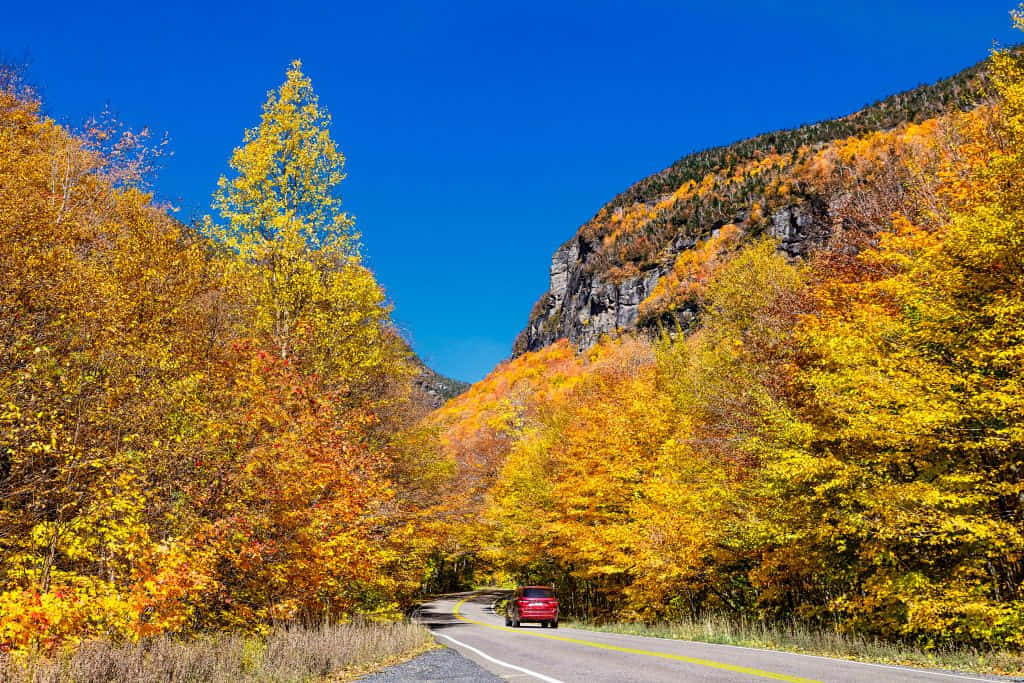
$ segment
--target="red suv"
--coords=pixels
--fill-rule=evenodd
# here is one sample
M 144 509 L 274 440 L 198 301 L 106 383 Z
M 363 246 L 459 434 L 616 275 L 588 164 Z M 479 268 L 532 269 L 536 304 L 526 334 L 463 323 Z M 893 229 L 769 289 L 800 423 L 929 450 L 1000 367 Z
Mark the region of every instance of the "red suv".
M 519 627 L 522 622 L 538 622 L 544 627 L 558 628 L 558 600 L 552 588 L 544 586 L 525 586 L 517 589 L 506 610 L 505 626 Z

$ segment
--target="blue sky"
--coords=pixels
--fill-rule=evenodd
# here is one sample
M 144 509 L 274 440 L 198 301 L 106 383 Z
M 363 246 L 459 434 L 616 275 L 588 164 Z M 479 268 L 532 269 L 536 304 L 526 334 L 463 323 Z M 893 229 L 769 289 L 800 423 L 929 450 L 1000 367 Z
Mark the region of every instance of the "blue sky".
M 994 42 L 1017 43 L 1005 0 L 826 3 L 818 2 L 518 2 L 59 3 L 11 3 L 0 16 L 0 55 L 29 64 L 31 79 L 41 85 L 49 113 L 72 123 L 109 105 L 130 125 L 168 131 L 174 152 L 157 181 L 157 191 L 182 207 L 182 218 L 207 211 L 211 191 L 243 129 L 256 123 L 266 91 L 282 82 L 288 61 L 299 57 L 335 121 L 333 134 L 348 158 L 349 177 L 341 191 L 363 234 L 366 257 L 395 304 L 395 318 L 422 357 L 441 373 L 476 381 L 507 355 L 534 302 L 546 289 L 550 254 L 617 192 L 692 150 L 850 112 L 885 95 L 951 74 L 983 58 Z

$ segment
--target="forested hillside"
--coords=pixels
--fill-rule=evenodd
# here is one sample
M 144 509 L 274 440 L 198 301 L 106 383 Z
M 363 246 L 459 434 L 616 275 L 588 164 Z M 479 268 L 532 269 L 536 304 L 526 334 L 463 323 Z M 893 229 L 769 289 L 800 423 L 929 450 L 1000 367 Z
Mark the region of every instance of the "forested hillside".
M 383 292 L 361 261 L 354 226 L 338 204 L 344 159 L 327 132 L 329 120 L 296 62 L 281 87 L 269 95 L 259 125 L 247 132 L 213 201 L 219 213 L 196 230 L 177 223 L 141 189 L 150 156 L 142 135 L 94 121 L 77 135 L 42 115 L 36 96 L 9 70 L 0 89 L 0 442 L 0 649 L 44 648 L 97 636 L 132 639 L 162 632 L 265 629 L 268 624 L 343 618 L 356 613 L 397 614 L 419 589 L 426 552 L 414 519 L 432 501 L 425 491 L 446 467 L 414 444 L 412 426 L 430 408 L 414 390 L 420 369 L 393 328 Z
M 628 281 L 636 269 L 659 263 L 670 240 L 690 240 L 636 305 L 640 315 L 663 320 L 663 334 L 582 335 L 548 343 L 568 330 L 556 324 L 518 349 L 524 352 L 434 414 L 445 453 L 460 463 L 466 503 L 447 550 L 500 577 L 557 584 L 567 610 L 592 619 L 669 620 L 711 614 L 781 623 L 800 622 L 924 646 L 1024 647 L 1024 236 L 1024 66 L 1018 54 L 1003 51 L 959 79 L 888 100 L 840 125 L 804 128 L 795 138 L 769 137 L 692 157 L 629 190 L 579 232 L 574 255 L 599 279 Z M 829 196 L 827 231 L 798 251 L 758 225 L 817 196 Z M 551 310 L 567 313 L 574 270 L 552 270 L 559 293 Z M 967 85 L 987 88 L 966 101 Z M 682 310 L 683 333 L 671 323 Z
M 709 254 L 766 234 L 779 238 L 783 251 L 800 257 L 831 234 L 834 225 L 877 221 L 888 206 L 871 207 L 877 215 L 862 215 L 870 208 L 854 197 L 864 187 L 883 182 L 895 187 L 903 170 L 880 159 L 868 167 L 846 143 L 849 139 L 923 123 L 947 112 L 969 110 L 986 98 L 984 63 L 940 81 L 888 97 L 847 116 L 766 134 L 687 155 L 669 167 L 638 182 L 606 205 L 552 256 L 549 290 L 537 303 L 514 346 L 514 354 L 537 349 L 565 336 L 580 349 L 594 345 L 603 334 L 643 329 L 655 332 L 659 324 L 689 326 L 700 309 L 699 282 Z M 698 281 L 687 291 L 680 281 Z M 882 157 L 888 150 L 876 149 L 875 156 Z

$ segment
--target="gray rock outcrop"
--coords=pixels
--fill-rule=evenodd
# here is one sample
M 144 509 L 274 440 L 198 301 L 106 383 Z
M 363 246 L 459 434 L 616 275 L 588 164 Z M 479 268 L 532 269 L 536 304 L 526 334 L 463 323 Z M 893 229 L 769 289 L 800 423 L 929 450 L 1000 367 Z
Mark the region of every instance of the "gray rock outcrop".
M 595 266 L 599 245 L 590 243 L 580 233 L 554 252 L 551 263 L 549 291 L 536 302 L 525 329 L 518 336 L 513 349 L 513 356 L 540 349 L 564 337 L 580 350 L 591 347 L 604 335 L 636 330 L 646 321 L 640 321 L 639 306 L 671 268 L 678 254 L 695 246 L 698 239 L 681 235 L 671 241 L 659 259 L 659 265 L 641 271 L 638 275 L 617 281 L 609 281 L 602 276 L 606 270 Z M 768 218 L 765 230 L 780 241 L 780 249 L 793 258 L 805 256 L 810 248 L 827 236 L 831 224 L 828 203 L 815 200 L 805 200 L 777 210 Z M 671 312 L 685 327 L 698 312 L 692 308 Z M 708 226 L 702 237 L 710 235 L 719 226 Z M 736 216 L 736 223 L 744 227 L 746 215 Z

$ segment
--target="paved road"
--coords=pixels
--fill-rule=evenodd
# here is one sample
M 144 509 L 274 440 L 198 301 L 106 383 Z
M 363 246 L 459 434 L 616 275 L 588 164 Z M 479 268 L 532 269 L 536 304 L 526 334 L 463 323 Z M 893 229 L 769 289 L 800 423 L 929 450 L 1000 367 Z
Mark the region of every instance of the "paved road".
M 580 630 L 562 627 L 555 631 L 531 624 L 517 629 L 504 627 L 503 618 L 495 614 L 490 606 L 500 592 L 480 592 L 446 596 L 422 606 L 417 619 L 431 628 L 438 641 L 506 680 L 524 681 L 539 680 L 551 683 L 617 683 L 671 681 L 750 683 L 773 680 L 794 683 L 953 683 L 960 681 L 1004 681 L 1012 679 L 927 671 L 756 649 Z

